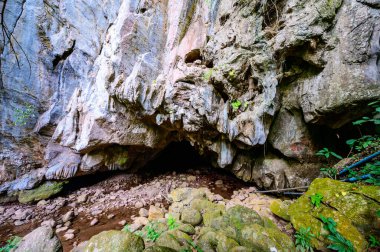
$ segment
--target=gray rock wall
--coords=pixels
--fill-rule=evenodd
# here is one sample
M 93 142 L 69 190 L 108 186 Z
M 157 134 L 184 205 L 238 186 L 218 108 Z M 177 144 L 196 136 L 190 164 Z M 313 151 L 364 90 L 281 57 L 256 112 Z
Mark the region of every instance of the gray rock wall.
M 242 179 L 255 182 L 262 187 L 284 187 L 307 184 L 319 172 L 319 164 L 313 155 L 321 143 L 310 133 L 310 126 L 323 125 L 333 130 L 366 113 L 365 107 L 367 103 L 380 97 L 380 13 L 378 1 L 308 0 L 251 1 L 233 0 L 135 1 L 131 0 L 109 1 L 36 1 L 26 0 L 7 2 L 5 20 L 15 41 L 13 50 L 7 38 L 2 38 L 0 98 L 1 102 L 0 181 L 16 181 L 3 183 L 0 191 L 5 191 L 21 181 L 30 187 L 37 183 L 25 183 L 26 173 L 38 168 L 46 173 L 43 179 L 63 179 L 104 169 L 125 169 L 134 170 L 142 166 L 172 141 L 187 140 L 201 153 L 209 156 L 215 167 L 229 169 Z M 269 145 L 272 153 L 265 152 Z

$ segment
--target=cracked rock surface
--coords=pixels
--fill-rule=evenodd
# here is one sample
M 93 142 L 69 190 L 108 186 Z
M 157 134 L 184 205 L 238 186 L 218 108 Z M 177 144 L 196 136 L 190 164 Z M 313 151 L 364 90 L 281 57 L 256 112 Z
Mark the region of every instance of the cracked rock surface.
M 45 180 L 65 179 L 106 169 L 135 171 L 153 158 L 171 142 L 186 140 L 200 153 L 208 157 L 214 166 L 232 171 L 237 177 L 267 188 L 279 188 L 305 185 L 318 175 L 320 165 L 314 154 L 321 145 L 321 140 L 315 137 L 315 129 L 332 131 L 367 113 L 366 104 L 380 97 L 379 45 L 380 29 L 380 13 L 378 1 L 309 0 L 247 1 L 241 0 L 181 1 L 133 0 L 57 1 L 18 1 L 6 1 L 5 23 L 16 42 L 11 43 L 7 37 L 1 37 L 0 123 L 0 191 L 11 195 L 14 191 L 33 188 Z

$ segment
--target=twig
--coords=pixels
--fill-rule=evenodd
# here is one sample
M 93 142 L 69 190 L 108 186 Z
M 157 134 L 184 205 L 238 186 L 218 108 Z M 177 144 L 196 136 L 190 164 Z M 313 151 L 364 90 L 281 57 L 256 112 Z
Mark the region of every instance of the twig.
M 306 189 L 310 187 L 308 186 L 303 186 L 301 187 L 288 188 L 280 189 L 273 190 L 261 191 L 256 191 L 252 193 L 270 193 L 279 192 L 288 191 L 302 189 Z

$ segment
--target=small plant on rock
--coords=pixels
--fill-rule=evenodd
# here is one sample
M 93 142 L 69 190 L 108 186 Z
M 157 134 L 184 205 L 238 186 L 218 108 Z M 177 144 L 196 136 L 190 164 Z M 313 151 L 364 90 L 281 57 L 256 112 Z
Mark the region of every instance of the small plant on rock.
M 323 197 L 324 196 L 319 193 L 317 193 L 315 194 L 310 197 L 311 201 L 311 202 L 314 206 L 319 207 L 322 201 Z
M 369 247 L 371 248 L 375 248 L 380 246 L 380 241 L 376 239 L 376 237 L 372 235 L 370 235 L 369 238 Z
M 235 112 L 240 108 L 242 104 L 241 101 L 237 100 L 236 100 L 231 103 L 231 104 L 233 112 Z
M 210 80 L 212 77 L 213 73 L 213 69 L 208 69 L 205 73 L 204 71 L 203 78 L 205 81 L 210 81 Z
M 29 104 L 26 104 L 23 109 L 17 108 L 16 108 L 14 116 L 15 117 L 14 124 L 16 126 L 25 126 L 31 118 L 35 116 L 34 113 L 34 109 L 33 105 Z
M 20 242 L 22 238 L 18 236 L 13 236 L 15 237 L 11 237 L 8 241 L 7 239 L 6 245 L 0 248 L 0 252 L 9 252 L 16 248 Z
M 178 227 L 179 225 L 176 221 L 174 217 L 170 215 L 169 216 L 167 222 L 167 223 L 169 230 L 172 230 Z
M 323 176 L 328 177 L 332 179 L 336 179 L 338 172 L 339 171 L 335 168 L 330 167 L 326 168 L 320 168 L 320 171 Z
M 341 156 L 334 152 L 329 150 L 328 148 L 323 148 L 323 149 L 318 151 L 316 154 L 318 156 L 324 156 L 326 158 L 331 158 L 329 157 L 333 156 L 339 159 L 343 159 L 342 156 Z
M 160 235 L 161 234 L 157 232 L 156 229 L 157 228 L 155 223 L 150 223 L 146 226 L 147 232 L 146 236 L 147 238 L 147 239 L 153 242 L 156 241 L 159 237 Z
M 311 239 L 316 236 L 311 233 L 311 229 L 310 227 L 304 228 L 306 227 L 302 227 L 296 232 L 295 236 L 296 240 L 295 242 L 296 248 L 297 251 L 304 252 L 312 252 L 314 251 L 311 244 Z
M 126 224 L 122 229 L 121 231 L 126 232 L 131 232 L 130 229 L 130 228 L 129 224 Z
M 336 229 L 337 223 L 331 218 L 326 218 L 325 216 L 321 215 L 320 214 L 320 219 L 323 223 L 324 225 L 324 229 L 328 231 L 330 235 L 327 235 L 327 239 L 328 239 L 332 242 L 327 248 L 340 252 L 355 252 L 355 250 L 352 243 L 340 234 Z

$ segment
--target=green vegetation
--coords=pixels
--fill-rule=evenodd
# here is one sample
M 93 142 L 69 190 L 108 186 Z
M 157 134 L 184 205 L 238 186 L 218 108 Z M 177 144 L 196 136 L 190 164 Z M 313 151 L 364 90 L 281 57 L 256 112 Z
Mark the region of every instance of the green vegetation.
M 348 155 L 350 157 L 359 158 L 365 155 L 367 155 L 373 151 L 378 151 L 380 148 L 380 136 L 376 135 L 364 135 L 359 138 L 355 139 L 350 139 L 345 142 L 351 149 Z M 374 161 L 368 162 L 363 166 L 351 169 L 348 172 L 348 178 L 356 178 L 367 184 L 380 185 L 380 161 L 376 160 Z M 380 100 L 370 103 L 367 105 L 375 110 L 372 113 L 373 117 L 363 117 L 358 120 L 353 122 L 353 125 L 360 126 L 364 124 L 370 123 L 374 123 L 376 125 L 380 125 L 380 119 L 374 117 L 380 113 Z M 334 179 L 337 179 L 338 171 L 336 168 L 327 167 L 329 168 L 320 168 L 321 175 Z M 343 159 L 341 156 L 332 151 L 327 148 L 323 148 L 323 149 L 317 152 L 316 155 L 323 156 L 327 159 L 333 156 L 339 159 Z M 353 156 L 354 152 L 360 153 L 357 156 Z M 369 175 L 368 177 L 361 177 L 365 175 Z M 359 127 L 360 135 L 361 133 L 360 129 Z
M 146 238 L 149 240 L 153 242 L 157 240 L 161 234 L 156 231 L 157 228 L 156 223 L 152 222 L 150 223 L 146 226 L 147 233 L 146 236 Z
M 233 111 L 234 112 L 235 112 L 240 108 L 242 104 L 241 101 L 237 100 L 236 100 L 231 103 L 231 104 Z
M 193 241 L 190 241 L 186 240 L 187 243 L 197 252 L 203 252 L 203 250 L 196 245 Z
M 205 81 L 210 81 L 210 80 L 212 77 L 213 73 L 213 69 L 211 68 L 212 69 L 208 69 L 205 73 L 204 71 L 203 78 Z
M 32 117 L 34 117 L 34 108 L 31 104 L 27 104 L 23 109 L 16 108 L 14 116 L 15 117 L 14 124 L 16 126 L 25 126 Z
M 318 151 L 316 154 L 318 156 L 324 156 L 326 158 L 331 158 L 329 157 L 333 156 L 339 159 L 344 159 L 341 156 L 332 151 L 331 151 L 327 148 L 323 148 L 323 149 Z
M 379 247 L 380 245 L 380 241 L 376 239 L 377 238 L 372 235 L 370 235 L 369 239 L 368 243 L 369 241 L 369 247 L 372 248 Z
M 296 232 L 295 236 L 296 240 L 295 242 L 296 248 L 297 251 L 304 252 L 312 252 L 314 251 L 311 244 L 311 239 L 316 236 L 311 233 L 311 229 L 310 227 L 304 228 L 306 227 L 302 227 Z
M 369 122 L 373 122 L 374 124 L 379 125 L 380 123 L 380 119 L 376 118 L 372 117 L 374 118 L 366 117 L 362 117 L 362 118 L 358 120 L 353 122 L 353 125 L 361 125 Z M 380 113 L 380 100 L 374 102 L 372 102 L 367 105 L 375 110 L 371 113 L 374 115 L 377 115 L 375 114 Z
M 376 136 L 372 136 L 366 135 L 356 139 L 351 139 L 346 141 L 347 145 L 351 148 L 354 149 L 359 152 L 363 151 L 369 147 L 380 147 L 380 138 Z
M 20 242 L 22 238 L 18 236 L 15 236 L 13 237 L 8 240 L 7 239 L 6 245 L 0 248 L 0 252 L 9 252 L 13 249 L 17 247 Z
M 319 194 L 321 193 L 317 193 L 315 194 L 310 197 L 311 201 L 312 204 L 317 207 L 320 207 L 321 201 L 322 203 L 323 195 Z
M 167 223 L 169 230 L 172 230 L 178 227 L 180 225 L 176 222 L 175 218 L 173 218 L 170 214 L 167 220 Z
M 326 168 L 320 168 L 320 171 L 323 176 L 328 177 L 334 179 L 336 179 L 338 172 L 339 171 L 335 168 L 330 167 Z
M 321 215 L 320 214 L 320 219 L 323 223 L 324 225 L 324 229 L 328 231 L 330 233 L 327 235 L 327 239 L 331 241 L 331 243 L 327 248 L 340 252 L 355 252 L 355 250 L 352 243 L 340 234 L 336 229 L 337 223 L 331 218 L 326 218 L 325 216 Z
M 229 71 L 228 75 L 230 79 L 235 79 L 237 77 L 236 73 L 234 69 L 233 69 Z
M 129 224 L 126 224 L 122 229 L 121 231 L 126 232 L 131 232 L 130 229 L 130 228 Z

